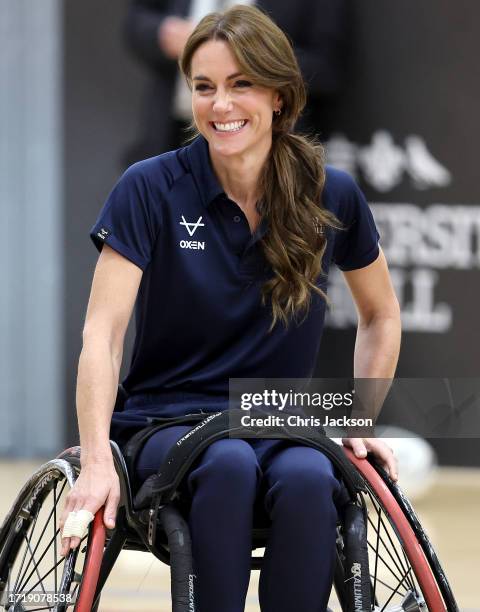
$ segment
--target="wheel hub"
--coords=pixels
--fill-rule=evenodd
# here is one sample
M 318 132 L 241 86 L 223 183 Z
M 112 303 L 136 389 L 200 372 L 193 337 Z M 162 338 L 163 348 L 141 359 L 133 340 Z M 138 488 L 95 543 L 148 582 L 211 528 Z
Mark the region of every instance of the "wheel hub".
M 415 592 L 409 591 L 404 598 L 402 602 L 399 606 L 385 608 L 376 606 L 374 612 L 380 612 L 384 610 L 387 612 L 427 612 L 427 607 L 423 597 L 419 597 Z

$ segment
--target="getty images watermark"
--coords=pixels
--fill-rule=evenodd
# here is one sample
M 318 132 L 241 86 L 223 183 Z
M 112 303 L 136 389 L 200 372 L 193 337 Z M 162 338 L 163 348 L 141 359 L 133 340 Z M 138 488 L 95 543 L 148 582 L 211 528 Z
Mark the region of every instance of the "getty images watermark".
M 240 394 L 240 408 L 244 411 L 250 411 L 255 408 L 276 410 L 283 414 L 276 414 L 258 415 L 246 414 L 240 417 L 241 424 L 246 427 L 258 426 L 263 427 L 274 427 L 287 425 L 291 427 L 373 427 L 374 423 L 372 418 L 351 417 L 344 415 L 334 417 L 328 412 L 336 408 L 350 409 L 353 405 L 355 390 L 347 392 L 303 392 L 290 389 L 286 392 L 282 392 L 275 389 L 265 389 L 261 392 L 244 392 Z M 322 409 L 327 412 L 321 416 L 297 414 L 284 415 L 283 410 L 291 411 L 300 408 Z
M 230 379 L 229 403 L 237 437 L 274 437 L 279 428 L 305 428 L 301 435 L 309 435 L 313 432 L 321 431 L 332 437 L 409 437 L 420 436 L 426 438 L 480 438 L 480 378 L 405 378 L 383 379 L 336 378 L 327 379 Z
M 375 412 L 361 409 L 364 402 L 357 400 L 358 393 L 365 398 L 365 389 L 361 389 L 350 380 L 326 379 L 315 379 L 315 384 L 310 381 L 294 379 L 230 379 L 230 408 L 237 408 L 231 414 L 231 423 L 240 437 L 273 437 L 280 432 L 290 432 L 294 435 L 315 436 L 326 430 L 332 431 L 332 437 L 339 435 L 339 430 L 343 431 L 342 435 L 365 437 L 372 433 L 375 422 Z M 373 402 L 366 402 L 371 409 Z

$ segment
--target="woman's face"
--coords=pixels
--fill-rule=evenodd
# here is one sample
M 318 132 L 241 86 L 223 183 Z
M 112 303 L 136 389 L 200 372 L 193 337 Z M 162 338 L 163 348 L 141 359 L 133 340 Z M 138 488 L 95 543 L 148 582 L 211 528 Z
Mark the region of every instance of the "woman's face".
M 209 143 L 211 153 L 227 157 L 257 154 L 262 156 L 271 148 L 273 110 L 281 108 L 280 97 L 275 90 L 252 84 L 247 75 L 242 73 L 228 44 L 224 41 L 212 40 L 201 45 L 193 55 L 191 63 L 192 89 L 192 111 L 197 128 Z

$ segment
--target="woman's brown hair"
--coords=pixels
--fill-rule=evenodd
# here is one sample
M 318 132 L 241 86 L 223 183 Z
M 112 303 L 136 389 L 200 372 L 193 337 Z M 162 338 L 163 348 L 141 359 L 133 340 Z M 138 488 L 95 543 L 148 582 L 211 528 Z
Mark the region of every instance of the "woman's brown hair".
M 282 30 L 265 14 L 256 7 L 237 5 L 224 12 L 212 13 L 203 18 L 189 37 L 180 60 L 180 67 L 191 88 L 191 62 L 196 49 L 209 40 L 221 40 L 227 42 L 241 70 L 255 84 L 278 91 L 282 100 L 281 114 L 272 116 L 272 149 L 261 176 L 261 191 L 263 196 L 258 205 L 259 212 L 267 219 L 268 229 L 262 241 L 263 251 L 274 275 L 265 282 L 262 291 L 264 304 L 270 299 L 273 317 L 272 328 L 279 319 L 287 325 L 290 319 L 305 316 L 308 311 L 312 290 L 328 301 L 327 296 L 315 283 L 323 271 L 321 265 L 326 246 L 326 227 L 340 228 L 340 223 L 332 213 L 322 207 L 321 196 L 325 180 L 324 153 L 320 144 L 304 136 L 293 133 L 294 126 L 306 103 L 305 85 L 291 44 Z

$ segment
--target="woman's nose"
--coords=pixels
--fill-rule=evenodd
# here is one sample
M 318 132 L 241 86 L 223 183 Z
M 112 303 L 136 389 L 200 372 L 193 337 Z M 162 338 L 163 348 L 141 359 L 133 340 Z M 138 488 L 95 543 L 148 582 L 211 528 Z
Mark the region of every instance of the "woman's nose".
M 214 101 L 213 106 L 213 111 L 224 112 L 230 110 L 232 105 L 230 95 L 226 92 L 217 91 Z

